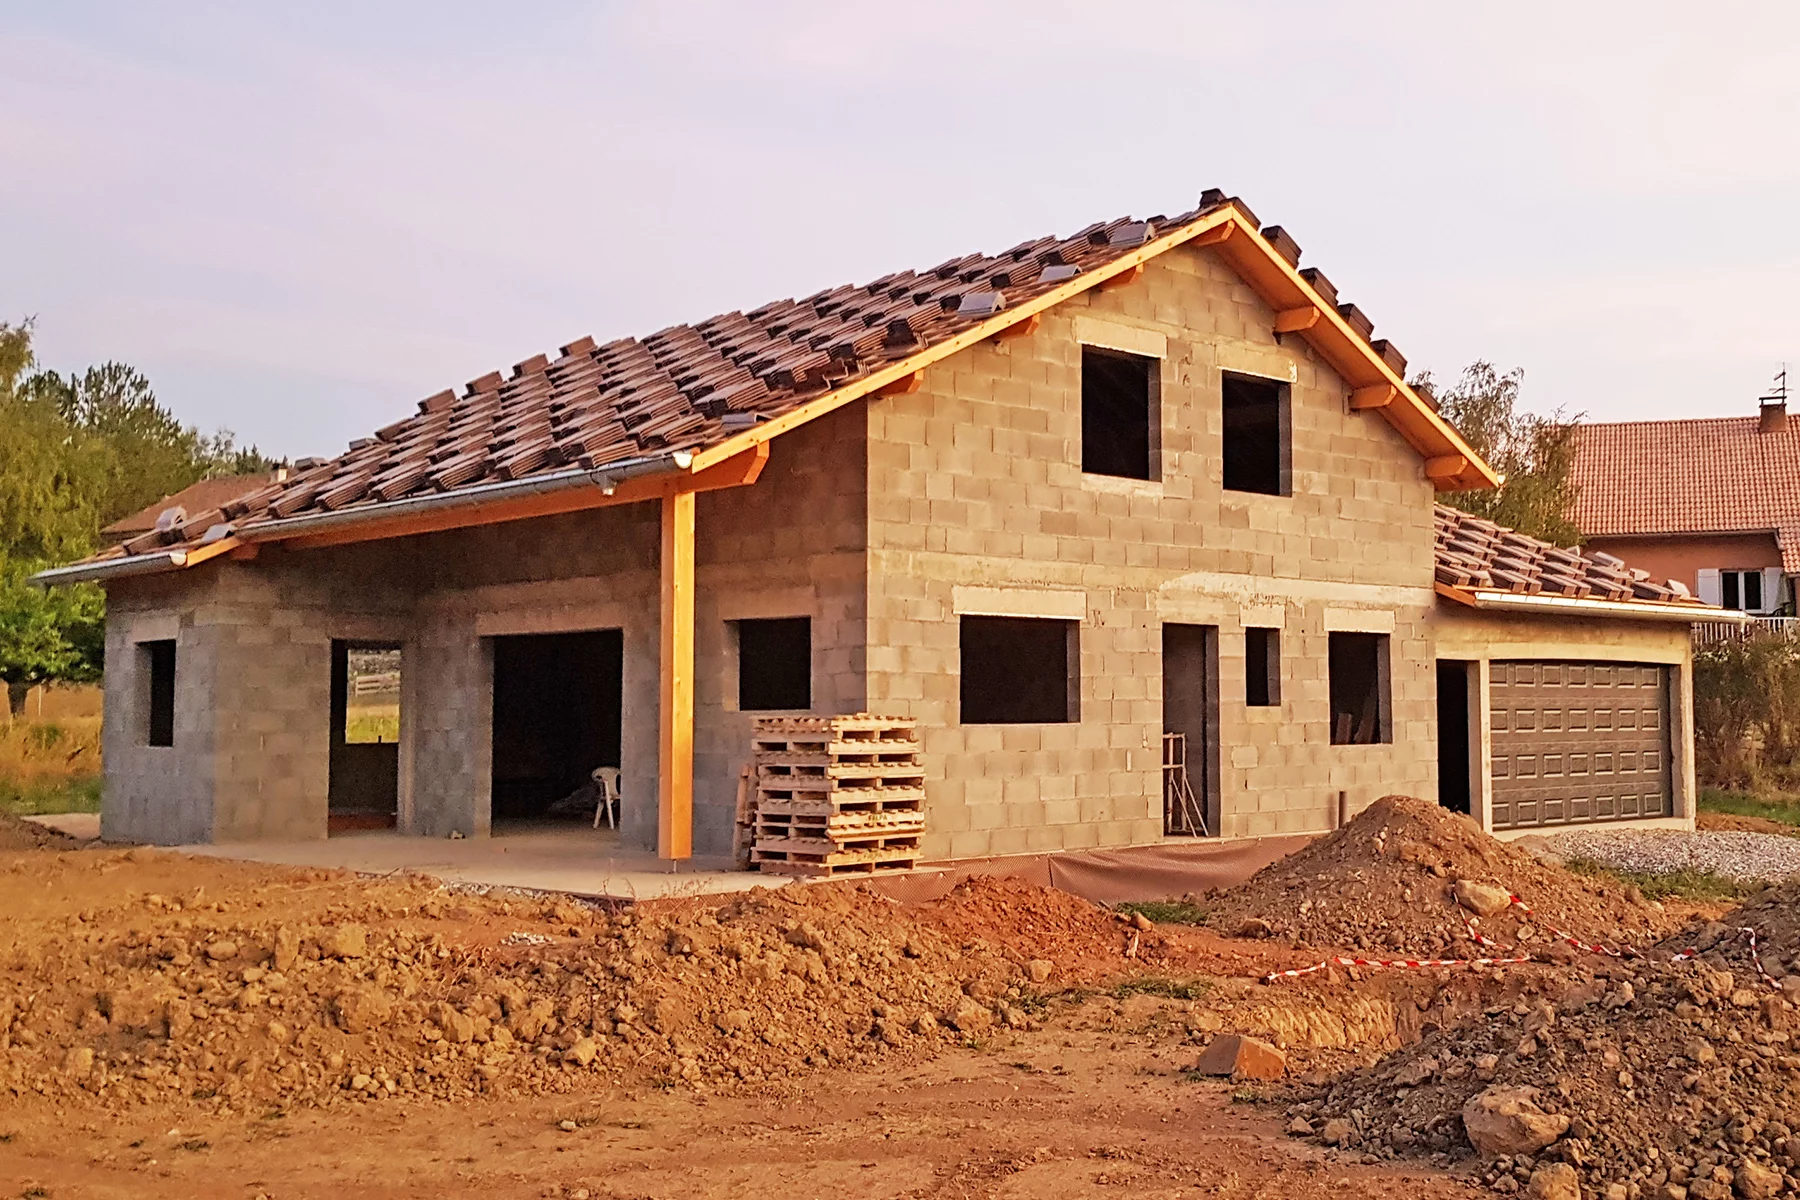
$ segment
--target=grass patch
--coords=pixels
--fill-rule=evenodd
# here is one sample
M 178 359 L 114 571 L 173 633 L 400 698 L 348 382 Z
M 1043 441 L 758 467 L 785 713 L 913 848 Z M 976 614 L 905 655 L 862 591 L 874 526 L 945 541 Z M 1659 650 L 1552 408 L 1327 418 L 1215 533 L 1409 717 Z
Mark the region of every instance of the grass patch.
M 1121 1000 L 1138 995 L 1148 995 L 1183 1000 L 1197 1000 L 1206 996 L 1212 988 L 1210 982 L 1202 979 L 1178 980 L 1156 976 L 1147 976 L 1122 981 L 1114 985 L 1110 992 L 1113 998 Z
M 43 720 L 20 719 L 0 727 L 0 811 L 22 816 L 44 813 L 99 812 L 101 791 L 100 717 L 93 716 Z
M 1761 795 L 1703 787 L 1700 791 L 1699 806 L 1701 810 L 1739 816 L 1760 818 L 1784 824 L 1800 827 L 1800 797 L 1789 794 Z
M 1183 925 L 1204 925 L 1211 915 L 1208 910 L 1188 900 L 1157 900 L 1159 901 L 1125 902 L 1115 906 L 1115 911 L 1130 914 L 1140 914 L 1156 924 Z
M 1580 874 L 1637 887 L 1647 899 L 1656 900 L 1675 898 L 1699 902 L 1721 902 L 1739 900 L 1753 889 L 1754 885 L 1714 873 L 1687 868 L 1667 873 L 1648 873 L 1624 871 L 1590 860 L 1575 858 L 1564 863 L 1567 869 Z

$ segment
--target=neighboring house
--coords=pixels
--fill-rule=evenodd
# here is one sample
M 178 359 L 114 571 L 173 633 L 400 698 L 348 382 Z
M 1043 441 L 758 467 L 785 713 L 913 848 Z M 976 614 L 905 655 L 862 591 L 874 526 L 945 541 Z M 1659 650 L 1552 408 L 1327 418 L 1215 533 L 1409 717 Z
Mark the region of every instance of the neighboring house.
M 102 529 L 102 536 L 108 545 L 116 546 L 156 530 L 158 521 L 177 509 L 183 522 L 191 515 L 216 510 L 287 478 L 287 467 L 268 473 L 226 476 L 203 479 L 134 513 L 118 519 Z M 168 515 L 170 523 L 178 518 Z
M 931 858 L 1138 844 L 1201 832 L 1237 836 L 1318 831 L 1388 792 L 1435 796 L 1498 829 L 1624 818 L 1692 824 L 1691 622 L 1717 613 L 1641 576 L 1436 507 L 1434 492 L 1493 486 L 1495 474 L 1405 378 L 1405 361 L 1277 229 L 1216 191 L 1177 217 L 1125 220 L 616 342 L 581 340 L 421 401 L 419 411 L 264 490 L 44 579 L 104 581 L 108 595 L 105 835 L 165 842 L 324 837 L 334 810 L 365 805 L 378 749 L 401 832 L 482 836 L 509 820 L 542 818 L 596 766 L 623 769 L 622 838 L 674 858 L 727 852 L 755 715 L 872 712 L 916 718 L 923 740 Z M 400 649 L 399 744 L 345 755 L 351 649 Z M 1183 746 L 1197 811 L 1174 802 L 1165 757 Z
M 1585 549 L 1618 557 L 1689 588 L 1705 602 L 1756 615 L 1794 615 L 1794 576 L 1800 572 L 1800 428 L 1790 421 L 1784 400 L 1764 401 L 1757 416 L 1591 424 L 1580 427 L 1573 477 L 1580 491 L 1569 518 L 1583 534 Z

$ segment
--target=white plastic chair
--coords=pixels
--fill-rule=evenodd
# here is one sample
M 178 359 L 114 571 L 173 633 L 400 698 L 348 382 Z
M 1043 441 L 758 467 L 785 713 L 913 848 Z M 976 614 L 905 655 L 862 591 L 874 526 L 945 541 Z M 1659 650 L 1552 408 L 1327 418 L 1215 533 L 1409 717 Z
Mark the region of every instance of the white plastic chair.
M 621 798 L 619 790 L 620 768 L 601 767 L 593 770 L 590 774 L 598 793 L 598 801 L 594 817 L 593 827 L 599 829 L 603 815 L 608 827 L 616 829 L 616 822 L 613 813 L 613 803 Z

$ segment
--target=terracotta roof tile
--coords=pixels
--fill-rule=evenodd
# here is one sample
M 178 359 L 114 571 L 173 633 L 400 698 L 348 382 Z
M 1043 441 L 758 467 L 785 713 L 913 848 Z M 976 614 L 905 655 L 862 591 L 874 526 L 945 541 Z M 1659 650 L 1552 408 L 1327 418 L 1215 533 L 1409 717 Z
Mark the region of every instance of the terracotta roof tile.
M 276 477 L 265 474 L 225 476 L 201 480 L 136 512 L 114 521 L 101 532 L 114 539 L 124 539 L 153 530 L 160 515 L 172 507 L 181 507 L 191 516 L 219 508 L 243 496 L 266 488 Z
M 780 415 L 838 386 L 894 363 L 1199 218 L 1225 199 L 1219 195 L 1200 209 L 1172 218 L 1120 219 L 1091 226 L 1068 238 L 1035 238 L 998 255 L 964 254 L 925 271 L 892 273 L 865 285 L 846 285 L 632 338 L 598 344 L 591 336 L 572 340 L 554 358 L 540 354 L 470 381 L 460 394 L 442 390 L 421 401 L 416 415 L 391 423 L 329 461 L 300 463 L 287 482 L 234 507 L 233 518 L 248 527 L 260 520 L 349 508 L 579 465 L 594 468 L 657 452 L 698 449 L 721 441 L 749 420 Z M 178 531 L 146 533 L 126 546 L 129 553 L 148 551 L 205 532 L 191 520 Z
M 1800 420 L 1789 421 L 1783 428 L 1760 433 L 1758 417 L 1741 417 L 1594 424 L 1581 426 L 1572 476 L 1579 489 L 1570 519 L 1586 536 L 1775 531 L 1786 571 L 1800 571 Z
M 1505 590 L 1521 594 L 1626 602 L 1698 603 L 1679 582 L 1652 580 L 1645 571 L 1629 568 L 1615 556 L 1565 549 L 1444 505 L 1436 505 L 1434 515 L 1434 549 L 1436 582 L 1456 588 Z

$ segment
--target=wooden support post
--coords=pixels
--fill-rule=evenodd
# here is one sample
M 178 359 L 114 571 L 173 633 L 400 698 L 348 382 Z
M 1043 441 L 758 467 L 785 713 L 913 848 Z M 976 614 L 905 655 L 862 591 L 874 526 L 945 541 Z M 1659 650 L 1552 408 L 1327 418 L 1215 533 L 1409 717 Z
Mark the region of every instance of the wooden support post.
M 661 607 L 659 741 L 658 853 L 663 859 L 678 860 L 692 857 L 695 587 L 695 493 L 675 490 L 661 500 L 662 535 L 660 603 Z

